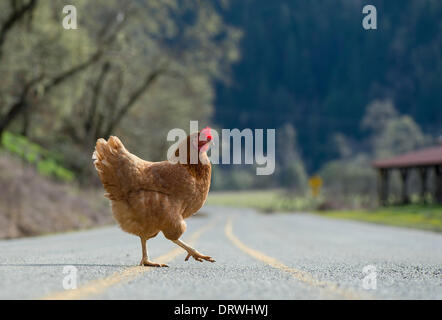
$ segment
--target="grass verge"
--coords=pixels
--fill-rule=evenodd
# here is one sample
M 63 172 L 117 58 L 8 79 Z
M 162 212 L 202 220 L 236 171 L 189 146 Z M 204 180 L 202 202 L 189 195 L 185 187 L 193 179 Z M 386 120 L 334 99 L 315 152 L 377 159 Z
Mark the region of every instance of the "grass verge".
M 285 212 L 308 211 L 326 217 L 338 219 L 346 219 L 388 225 L 442 232 L 442 206 L 438 205 L 423 205 L 415 204 L 404 206 L 399 206 L 383 207 L 370 210 L 339 210 L 319 211 L 314 209 L 324 200 L 322 199 L 315 200 L 307 198 L 292 198 L 284 197 L 280 190 L 267 190 L 263 191 L 211 192 L 207 200 L 207 205 L 213 205 L 231 207 L 242 207 L 253 208 L 263 212 Z
M 207 205 L 212 205 L 230 207 L 242 207 L 253 208 L 263 212 L 299 211 L 315 207 L 315 201 L 306 197 L 294 197 L 290 198 L 285 196 L 284 195 L 282 190 L 261 190 L 257 191 L 253 190 L 251 191 L 224 191 L 210 192 L 207 201 Z
M 356 220 L 380 224 L 404 227 L 420 229 L 433 231 L 442 232 L 442 206 L 434 205 L 423 205 L 411 204 L 413 205 L 401 206 L 383 207 L 372 210 L 347 210 L 325 211 L 318 212 L 320 215 L 331 218 Z

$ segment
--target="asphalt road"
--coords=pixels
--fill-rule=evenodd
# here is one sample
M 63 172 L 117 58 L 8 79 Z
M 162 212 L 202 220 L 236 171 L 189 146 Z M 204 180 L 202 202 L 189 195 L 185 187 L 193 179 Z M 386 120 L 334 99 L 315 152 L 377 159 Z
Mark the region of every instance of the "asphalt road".
M 185 252 L 160 234 L 154 239 L 148 241 L 149 256 L 155 261 L 169 263 L 169 268 L 138 267 L 141 251 L 138 238 L 127 234 L 115 227 L 16 240 L 0 241 L 0 299 L 292 299 L 442 299 L 442 234 L 349 221 L 329 219 L 309 214 L 261 214 L 250 210 L 205 207 L 200 214 L 187 220 L 188 228 L 183 239 L 193 244 L 201 252 L 216 258 L 215 263 L 193 261 L 184 262 Z M 71 284 L 75 272 L 77 289 L 65 290 L 62 283 Z M 368 273 L 362 272 L 365 266 L 372 266 Z

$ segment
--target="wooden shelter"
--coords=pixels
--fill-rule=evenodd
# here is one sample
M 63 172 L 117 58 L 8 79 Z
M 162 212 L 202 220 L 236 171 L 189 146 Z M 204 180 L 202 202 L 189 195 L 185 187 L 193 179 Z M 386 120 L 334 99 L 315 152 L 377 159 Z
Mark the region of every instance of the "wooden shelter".
M 410 202 L 408 190 L 408 180 L 411 170 L 417 170 L 419 174 L 421 187 L 420 194 L 423 202 L 428 192 L 428 178 L 430 170 L 434 170 L 434 192 L 433 197 L 437 203 L 442 203 L 442 146 L 437 146 L 399 155 L 394 157 L 373 162 L 373 167 L 377 169 L 379 173 L 378 192 L 381 205 L 388 205 L 389 187 L 389 180 L 392 170 L 399 170 L 402 183 L 401 198 L 401 203 L 405 204 Z

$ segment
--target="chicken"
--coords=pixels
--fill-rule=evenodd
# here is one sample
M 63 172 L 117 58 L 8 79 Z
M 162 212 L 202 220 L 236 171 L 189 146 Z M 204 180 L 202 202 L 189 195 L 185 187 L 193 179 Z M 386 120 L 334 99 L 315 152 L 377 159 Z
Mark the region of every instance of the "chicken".
M 176 159 L 181 161 L 176 163 L 172 161 L 152 162 L 143 160 L 129 152 L 124 146 L 118 137 L 111 136 L 108 140 L 98 138 L 92 158 L 100 179 L 106 192 L 105 196 L 110 199 L 113 215 L 122 230 L 141 238 L 142 257 L 140 265 L 145 266 L 163 267 L 168 265 L 153 262 L 148 259 L 146 240 L 154 237 L 161 231 L 165 237 L 187 251 L 186 261 L 192 256 L 195 260 L 215 262 L 211 257 L 202 254 L 184 242 L 179 239 L 186 230 L 185 219 L 196 213 L 203 205 L 209 192 L 211 175 L 211 165 L 206 152 L 211 144 L 212 136 L 208 127 L 189 136 L 180 144 L 175 152 Z M 196 161 L 191 161 L 191 151 L 200 156 Z

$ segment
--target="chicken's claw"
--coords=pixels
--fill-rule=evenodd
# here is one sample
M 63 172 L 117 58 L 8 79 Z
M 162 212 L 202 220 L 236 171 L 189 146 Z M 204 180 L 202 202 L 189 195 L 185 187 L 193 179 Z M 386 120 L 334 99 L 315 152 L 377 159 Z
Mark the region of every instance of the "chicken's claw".
M 185 261 L 188 261 L 191 256 L 197 261 L 202 262 L 205 260 L 214 263 L 212 262 L 216 262 L 215 261 L 212 257 L 204 255 L 198 252 L 189 252 L 185 259 Z
M 141 266 L 159 267 L 167 267 L 169 266 L 165 264 L 152 262 L 148 260 L 141 260 L 140 265 Z

